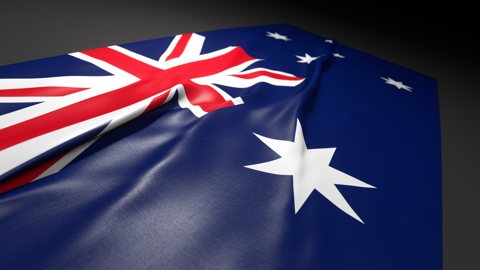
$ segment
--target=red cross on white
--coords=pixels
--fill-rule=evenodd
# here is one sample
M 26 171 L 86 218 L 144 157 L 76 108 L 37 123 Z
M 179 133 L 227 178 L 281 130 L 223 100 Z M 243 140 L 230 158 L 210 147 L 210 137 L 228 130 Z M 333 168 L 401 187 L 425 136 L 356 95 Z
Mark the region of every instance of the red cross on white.
M 197 34 L 185 34 L 174 37 L 168 48 L 157 61 L 119 46 L 113 46 L 73 53 L 70 55 L 99 67 L 112 74 L 108 76 L 67 76 L 42 78 L 0 79 L 0 102 L 41 102 L 35 105 L 0 116 L 0 177 L 10 174 L 14 170 L 41 155 L 92 130 L 102 130 L 95 138 L 36 167 L 16 177 L 15 181 L 8 180 L 16 186 L 30 182 L 54 173 L 64 167 L 104 133 L 128 121 L 169 101 L 177 94 L 179 106 L 190 110 L 195 116 L 200 117 L 212 111 L 226 107 L 243 104 L 241 97 L 232 97 L 216 85 L 240 88 L 244 88 L 263 82 L 278 86 L 296 86 L 304 80 L 288 73 L 262 68 L 246 69 L 259 60 L 251 57 L 241 47 L 235 46 L 204 54 L 200 53 L 206 38 Z M 0 183 L 0 192 L 11 189 L 12 184 L 6 189 Z

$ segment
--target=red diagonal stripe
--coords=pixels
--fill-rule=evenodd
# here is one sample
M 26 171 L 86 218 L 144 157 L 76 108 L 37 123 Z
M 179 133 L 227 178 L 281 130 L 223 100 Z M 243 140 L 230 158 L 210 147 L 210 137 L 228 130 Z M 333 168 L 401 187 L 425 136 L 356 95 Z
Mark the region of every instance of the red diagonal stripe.
M 208 112 L 214 111 L 214 110 L 230 106 L 234 106 L 233 102 L 229 100 L 225 100 L 221 94 L 211 87 L 206 85 L 201 85 L 193 83 L 189 83 L 184 85 L 185 91 L 186 96 L 192 105 L 197 105 L 201 107 L 203 111 Z
M 171 91 L 169 91 L 164 94 L 158 96 L 153 99 L 143 113 L 145 113 L 149 112 L 154 109 L 162 105 L 166 100 L 170 92 Z
M 240 47 L 236 47 L 228 52 L 222 55 L 215 57 L 198 61 L 184 64 L 170 69 L 175 71 L 175 76 L 180 76 L 184 78 L 189 79 L 198 78 L 218 73 L 251 60 L 254 60 Z
M 285 80 L 294 80 L 292 81 L 298 80 L 302 80 L 304 79 L 294 76 L 286 75 L 272 72 L 266 71 L 255 71 L 255 72 L 240 74 L 232 75 L 232 76 L 245 79 L 250 79 L 255 78 L 261 76 L 265 76 L 276 79 Z
M 192 35 L 192 33 L 188 34 L 182 34 L 180 38 L 176 45 L 172 51 L 169 56 L 167 56 L 166 60 L 168 60 L 180 57 L 184 51 Z
M 63 96 L 67 95 L 88 89 L 89 88 L 84 88 L 62 87 L 58 87 L 44 87 L 26 88 L 16 89 L 0 90 L 0 97 L 27 97 L 48 96 L 48 97 L 55 96 Z
M 63 153 L 51 159 L 16 176 L 12 178 L 2 182 L 0 182 L 0 194 L 7 192 L 16 188 L 22 186 L 31 182 L 40 175 L 52 166 L 67 153 Z

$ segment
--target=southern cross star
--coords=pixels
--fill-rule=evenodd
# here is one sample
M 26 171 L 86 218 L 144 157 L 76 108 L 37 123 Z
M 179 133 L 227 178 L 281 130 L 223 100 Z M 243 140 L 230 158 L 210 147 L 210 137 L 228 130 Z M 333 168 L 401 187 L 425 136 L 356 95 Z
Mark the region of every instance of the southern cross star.
M 314 61 L 318 59 L 321 56 L 317 56 L 315 57 L 308 55 L 310 54 L 305 53 L 305 56 L 300 56 L 296 55 L 296 56 L 299 60 L 296 62 L 300 63 L 304 63 L 309 64 Z
M 269 32 L 267 30 L 266 34 L 267 32 L 267 37 L 270 37 L 278 40 L 282 40 L 287 41 L 291 40 L 291 39 L 284 35 L 282 35 L 276 32 L 275 33 Z
M 364 223 L 361 218 L 357 215 L 337 188 L 336 185 L 352 186 L 366 188 L 376 188 L 330 166 L 329 165 L 336 148 L 315 148 L 307 149 L 302 128 L 297 118 L 297 123 L 294 140 L 293 142 L 268 138 L 254 133 L 260 140 L 280 156 L 280 158 L 270 161 L 262 163 L 245 166 L 247 168 L 267 173 L 279 175 L 289 175 L 293 176 L 293 187 L 295 214 L 299 211 L 313 191 L 316 190 L 338 208 L 358 221 Z
M 413 88 L 407 85 L 403 84 L 403 82 L 399 81 L 397 81 L 389 77 L 381 77 L 385 82 L 387 84 L 395 86 L 397 89 L 402 90 L 402 89 L 407 91 L 412 92 L 413 90 Z

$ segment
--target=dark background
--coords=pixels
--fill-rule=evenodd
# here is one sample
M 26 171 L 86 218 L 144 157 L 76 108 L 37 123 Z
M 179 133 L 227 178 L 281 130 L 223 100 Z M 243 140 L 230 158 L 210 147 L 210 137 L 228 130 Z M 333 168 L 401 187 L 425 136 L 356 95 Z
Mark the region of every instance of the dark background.
M 474 25 L 479 23 L 473 7 L 458 1 L 430 6 L 418 2 L 396 1 L 368 5 L 363 2 L 355 5 L 315 1 L 315 5 L 304 1 L 290 1 L 286 4 L 264 1 L 157 1 L 149 0 L 124 1 L 17 1 L 0 3 L 0 65 L 24 61 L 109 45 L 174 35 L 174 34 L 262 24 L 289 23 L 326 37 L 332 37 L 345 44 L 437 78 L 439 89 L 441 113 L 443 168 L 444 258 L 444 269 L 479 269 L 480 253 L 480 183 L 479 171 L 480 139 L 479 88 L 476 83 L 479 76 L 477 48 L 479 43 L 474 40 L 479 32 Z

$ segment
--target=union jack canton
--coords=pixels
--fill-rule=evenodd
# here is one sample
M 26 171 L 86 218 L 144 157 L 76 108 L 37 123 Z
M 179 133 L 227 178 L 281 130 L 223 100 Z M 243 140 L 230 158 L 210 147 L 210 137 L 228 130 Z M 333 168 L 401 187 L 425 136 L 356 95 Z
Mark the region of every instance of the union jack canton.
M 70 76 L 35 78 L 18 78 L 0 79 L 0 102 L 20 103 L 25 102 L 41 102 L 32 106 L 0 116 L 0 179 L 4 180 L 20 171 L 37 159 L 55 152 L 55 156 L 18 176 L 7 185 L 0 188 L 1 192 L 29 182 L 37 180 L 59 171 L 104 133 L 169 101 L 178 94 L 178 105 L 191 111 L 197 118 L 217 109 L 243 104 L 242 97 L 233 97 L 216 85 L 240 88 L 246 88 L 258 83 L 263 82 L 278 86 L 296 86 L 304 80 L 286 72 L 259 67 L 248 68 L 261 59 L 252 58 L 242 47 L 232 46 L 207 53 L 201 53 L 206 37 L 193 33 L 175 36 L 166 50 L 157 61 L 120 46 L 113 46 L 72 53 L 69 55 L 96 66 L 112 74 L 107 76 Z M 65 151 L 69 142 L 85 137 L 91 139 L 71 150 Z

